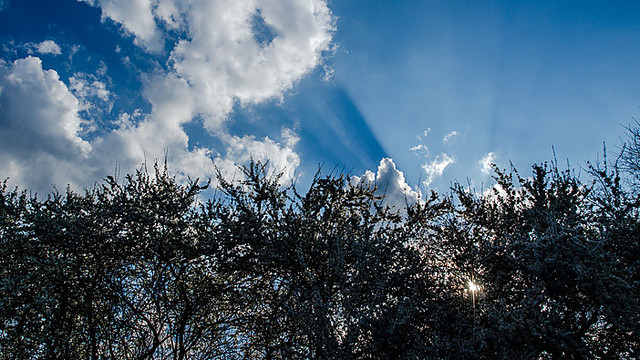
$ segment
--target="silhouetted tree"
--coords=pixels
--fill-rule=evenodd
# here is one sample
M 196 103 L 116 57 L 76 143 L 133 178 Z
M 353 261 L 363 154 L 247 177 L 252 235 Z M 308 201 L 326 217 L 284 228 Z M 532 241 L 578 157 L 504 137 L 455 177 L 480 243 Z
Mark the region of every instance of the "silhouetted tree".
M 269 175 L 265 164 L 252 163 L 242 169 L 242 181 L 229 182 L 219 176 L 212 199 L 198 201 L 206 186 L 195 180 L 182 185 L 161 166 L 135 172 L 121 183 L 110 177 L 101 185 L 83 194 L 54 192 L 43 201 L 3 185 L 0 190 L 0 358 L 237 359 L 246 358 L 285 359 L 604 358 L 637 358 L 640 345 L 640 239 L 637 169 L 632 166 L 639 141 L 626 143 L 619 163 L 592 164 L 587 171 L 591 183 L 584 184 L 571 170 L 560 171 L 554 163 L 534 166 L 531 178 L 495 169 L 496 186 L 481 194 L 457 184 L 449 196 L 432 195 L 400 212 L 386 206 L 371 185 L 351 183 L 346 175 L 316 175 L 306 193 L 279 185 L 279 177 Z M 630 139 L 637 139 L 639 132 L 630 129 Z
M 631 358 L 637 356 L 639 315 L 637 258 L 627 259 L 638 246 L 638 227 L 637 205 L 612 199 L 623 190 L 610 174 L 602 173 L 599 178 L 605 186 L 584 186 L 570 171 L 560 172 L 555 166 L 535 165 L 532 178 L 522 178 L 515 172 L 509 175 L 497 170 L 497 186 L 480 198 L 460 186 L 454 191 L 461 205 L 458 210 L 460 222 L 453 231 L 464 229 L 460 236 L 449 238 L 459 255 L 453 258 L 457 268 L 467 269 L 470 278 L 481 287 L 473 324 L 476 356 L 482 358 Z

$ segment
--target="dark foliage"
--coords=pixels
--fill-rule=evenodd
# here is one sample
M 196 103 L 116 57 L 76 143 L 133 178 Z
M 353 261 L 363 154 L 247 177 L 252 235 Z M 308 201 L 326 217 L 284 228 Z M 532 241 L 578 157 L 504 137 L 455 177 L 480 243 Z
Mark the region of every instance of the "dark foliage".
M 461 359 L 639 358 L 640 346 L 640 238 L 636 143 L 629 141 L 623 150 L 624 167 L 606 163 L 589 167 L 592 183 L 584 184 L 570 171 L 560 171 L 555 164 L 534 165 L 531 178 L 495 169 L 497 185 L 482 195 L 457 185 L 449 197 L 433 196 L 399 214 L 386 207 L 371 186 L 351 184 L 345 175 L 316 176 L 308 192 L 300 195 L 295 188 L 283 189 L 259 162 L 243 168 L 244 181 L 232 184 L 220 178 L 217 197 L 203 204 L 196 199 L 204 188 L 196 181 L 182 186 L 161 167 L 131 175 L 122 184 L 108 177 L 102 186 L 81 195 L 69 191 L 40 200 L 2 185 L 0 193 L 0 358 L 15 359 L 217 359 L 250 358 L 283 359 Z

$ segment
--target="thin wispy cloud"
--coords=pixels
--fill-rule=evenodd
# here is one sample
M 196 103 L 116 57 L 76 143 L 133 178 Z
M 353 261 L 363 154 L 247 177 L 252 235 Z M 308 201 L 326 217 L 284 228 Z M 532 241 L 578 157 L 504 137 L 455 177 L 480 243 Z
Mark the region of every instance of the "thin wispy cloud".
M 494 152 L 490 152 L 483 156 L 482 158 L 479 162 L 480 168 L 481 166 L 481 171 L 486 174 L 490 174 L 492 170 L 492 166 L 495 162 L 495 158 L 496 156 Z
M 420 159 L 421 163 L 422 174 L 421 175 L 424 179 L 421 183 L 426 187 L 430 187 L 435 180 L 443 176 L 445 169 L 455 162 L 454 156 L 448 153 L 442 152 L 434 157 L 432 157 L 429 147 L 424 143 L 420 143 L 410 148 L 410 151 Z M 459 131 L 451 131 L 443 136 L 442 140 L 442 144 L 446 144 L 454 137 L 459 135 Z M 424 141 L 426 142 L 428 136 L 431 132 L 430 128 L 417 136 L 418 140 Z M 435 145 L 436 151 L 442 146 L 436 141 Z
M 435 179 L 442 176 L 444 172 L 447 167 L 455 162 L 454 158 L 445 153 L 442 153 L 434 158 L 434 159 L 422 165 L 426 178 L 423 183 L 426 187 L 430 186 Z
M 444 144 L 449 142 L 455 137 L 459 136 L 461 134 L 457 131 L 451 131 L 451 132 L 445 135 L 442 140 Z
M 419 144 L 417 145 L 412 147 L 409 149 L 417 155 L 421 155 L 426 157 L 429 156 L 429 150 L 427 146 L 423 144 Z
M 422 132 L 421 133 L 417 135 L 417 139 L 420 140 L 426 139 L 431 131 L 431 130 L 432 129 L 428 128 Z

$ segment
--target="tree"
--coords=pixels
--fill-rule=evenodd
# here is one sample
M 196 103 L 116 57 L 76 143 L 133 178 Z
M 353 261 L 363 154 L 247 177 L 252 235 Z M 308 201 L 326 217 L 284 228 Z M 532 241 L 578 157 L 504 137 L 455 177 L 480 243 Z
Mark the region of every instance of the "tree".
M 495 169 L 496 186 L 481 195 L 457 184 L 449 196 L 432 195 L 400 212 L 386 207 L 373 186 L 352 183 L 345 174 L 316 175 L 307 192 L 279 185 L 279 177 L 266 172 L 266 164 L 252 163 L 242 168 L 242 181 L 230 182 L 220 177 L 211 199 L 198 201 L 207 184 L 199 185 L 198 180 L 180 183 L 158 164 L 151 173 L 145 168 L 119 182 L 111 177 L 84 194 L 54 192 L 43 201 L 3 185 L 0 190 L 0 358 L 251 359 L 295 359 L 590 358 L 636 358 L 640 344 L 640 253 L 639 199 L 632 166 L 605 163 L 591 166 L 587 172 L 592 182 L 585 185 L 571 170 L 560 171 L 554 163 L 535 165 L 531 177 Z
M 222 212 L 216 233 L 223 234 L 219 241 L 225 248 L 227 272 L 242 279 L 243 288 L 237 296 L 245 301 L 243 312 L 247 316 L 242 333 L 248 338 L 246 352 L 253 357 L 276 358 L 379 358 L 383 359 L 415 356 L 429 342 L 424 321 L 430 316 L 429 301 L 436 297 L 429 273 L 425 269 L 424 257 L 410 240 L 408 226 L 403 229 L 400 216 L 381 206 L 380 199 L 374 195 L 375 189 L 362 185 L 351 185 L 345 176 L 316 176 L 305 196 L 294 190 L 292 195 L 278 186 L 278 178 L 268 179 L 263 165 L 255 164 L 244 169 L 245 181 L 235 186 L 222 181 L 222 188 L 229 200 Z
M 457 249 L 460 256 L 455 258 L 456 267 L 473 269 L 471 273 L 482 287 L 482 298 L 477 303 L 477 356 L 485 358 L 625 358 L 637 356 L 639 304 L 638 300 L 637 269 L 630 268 L 626 249 L 637 246 L 637 236 L 628 236 L 637 231 L 637 209 L 624 215 L 624 222 L 610 202 L 613 191 L 598 191 L 596 186 L 584 186 L 570 171 L 560 172 L 556 166 L 535 165 L 532 178 L 522 178 L 515 172 L 509 175 L 497 170 L 497 186 L 488 194 L 478 197 L 458 186 L 455 192 L 460 204 L 459 217 L 467 231 L 449 245 Z M 603 184 L 609 184 L 610 174 L 602 176 Z M 620 191 L 618 186 L 611 182 L 610 190 Z

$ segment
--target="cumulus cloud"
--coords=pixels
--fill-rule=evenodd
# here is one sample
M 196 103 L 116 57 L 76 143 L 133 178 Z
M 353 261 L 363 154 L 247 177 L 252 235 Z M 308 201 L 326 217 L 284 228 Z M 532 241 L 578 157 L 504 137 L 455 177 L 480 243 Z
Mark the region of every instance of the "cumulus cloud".
M 59 78 L 55 70 L 44 70 L 39 59 L 32 57 L 9 64 L 2 63 L 0 94 L 2 98 L 2 137 L 21 144 L 2 142 L 2 167 L 18 184 L 31 188 L 46 189 L 49 183 L 70 184 L 77 189 L 91 184 L 112 170 L 117 162 L 122 172 L 129 172 L 144 163 L 168 155 L 170 167 L 185 176 L 202 178 L 214 175 L 214 164 L 223 169 L 235 168 L 235 163 L 268 159 L 274 171 L 284 171 L 283 181 L 292 181 L 301 159 L 294 149 L 299 137 L 291 129 L 284 129 L 278 138 L 231 135 L 223 125 L 237 104 L 248 105 L 279 97 L 299 80 L 322 63 L 323 54 L 330 49 L 334 28 L 334 18 L 324 0 L 251 0 L 230 2 L 221 0 L 198 1 L 184 0 L 77 0 L 102 8 L 102 19 L 117 22 L 142 50 L 155 54 L 167 48 L 167 67 L 140 74 L 143 84 L 143 96 L 151 106 L 149 114 L 133 109 L 116 117 L 110 129 L 87 140 L 82 138 L 84 131 L 91 126 L 91 111 L 99 109 L 110 111 L 115 95 L 110 90 L 105 68 L 102 74 L 76 73 L 68 79 L 68 88 Z M 183 126 L 197 119 L 223 143 L 222 148 L 192 147 Z M 54 159 L 60 170 L 32 167 L 29 162 L 33 158 L 43 159 L 47 156 Z M 31 133 L 40 142 L 31 147 L 32 140 L 17 135 Z M 56 52 L 50 44 L 42 48 Z
M 256 139 L 253 135 L 241 136 L 232 136 L 225 140 L 228 145 L 226 152 L 226 156 L 216 158 L 214 162 L 225 178 L 236 178 L 237 172 L 236 164 L 245 164 L 253 160 L 269 163 L 269 172 L 272 174 L 282 174 L 280 181 L 281 184 L 291 184 L 295 179 L 295 172 L 300 164 L 300 156 L 294 151 L 294 147 L 299 140 L 298 136 L 291 129 L 283 129 L 281 135 L 283 139 L 281 144 L 267 137 L 261 140 Z
M 419 189 L 414 189 L 407 184 L 403 172 L 397 169 L 394 161 L 390 158 L 383 158 L 380 162 L 376 173 L 367 170 L 361 177 L 355 176 L 350 180 L 355 184 L 360 183 L 364 183 L 375 184 L 377 195 L 384 195 L 384 203 L 396 209 L 403 209 L 408 205 L 412 205 L 420 201 L 422 196 Z
M 129 0 L 125 1 L 115 0 L 77 0 L 85 2 L 93 6 L 99 6 L 102 10 L 102 16 L 103 20 L 110 19 L 122 25 L 125 32 L 132 35 L 136 44 L 150 51 L 155 52 L 161 51 L 163 47 L 163 38 L 156 24 L 152 11 L 152 0 Z
M 461 134 L 457 131 L 451 131 L 450 133 L 446 134 L 443 138 L 443 143 L 447 143 L 452 140 L 452 139 Z
M 496 163 L 495 162 L 495 154 L 494 152 L 490 152 L 483 156 L 482 158 L 479 162 L 479 163 L 481 167 L 481 171 L 486 174 L 490 174 L 492 169 L 492 164 Z
M 252 137 L 233 137 L 221 126 L 233 110 L 233 104 L 248 105 L 279 97 L 298 80 L 322 63 L 322 54 L 329 50 L 335 25 L 333 16 L 324 0 L 251 0 L 230 2 L 221 0 L 198 1 L 176 0 L 136 0 L 133 4 L 123 7 L 115 0 L 84 0 L 92 5 L 102 7 L 103 16 L 119 23 L 133 35 L 140 46 L 153 52 L 154 39 L 163 38 L 163 29 L 184 35 L 173 46 L 169 58 L 171 73 L 159 73 L 146 76 L 145 95 L 154 108 L 148 120 L 175 127 L 188 122 L 198 115 L 206 128 L 225 142 L 231 158 L 235 160 L 248 158 L 238 154 L 242 151 L 254 150 L 257 159 L 270 152 L 274 157 L 273 163 L 281 165 L 283 157 L 289 159 L 289 168 L 300 163 L 292 157 L 290 143 L 278 144 L 271 139 L 258 140 Z M 185 133 L 174 129 L 181 136 Z
M 51 40 L 46 40 L 42 42 L 34 45 L 35 50 L 39 53 L 42 54 L 57 55 L 61 55 L 61 49 L 58 44 Z
M 505 199 L 508 195 L 508 194 L 504 188 L 499 184 L 495 184 L 491 187 L 486 189 L 482 192 L 482 197 L 488 201 L 491 202 L 498 202 L 502 199 Z
M 5 169 L 3 176 L 11 177 L 11 184 L 23 186 L 43 192 L 50 191 L 52 183 L 61 186 L 69 184 L 76 190 L 91 186 L 93 182 L 110 172 L 117 163 L 124 172 L 130 172 L 145 162 L 162 158 L 166 153 L 169 157 L 170 167 L 188 177 L 203 177 L 215 175 L 211 149 L 199 148 L 189 150 L 188 137 L 180 125 L 192 115 L 179 106 L 189 99 L 187 91 L 180 92 L 181 81 L 173 79 L 174 91 L 171 97 L 164 97 L 160 94 L 149 93 L 151 99 L 173 100 L 162 102 L 154 101 L 159 115 L 154 118 L 138 113 L 121 115 L 116 129 L 89 142 L 81 138 L 82 128 L 88 125 L 79 114 L 84 110 L 84 101 L 74 95 L 74 90 L 65 85 L 54 70 L 43 70 L 40 58 L 30 57 L 0 66 L 0 110 L 0 123 L 2 127 L 0 134 L 0 168 Z M 81 87 L 85 82 L 77 80 L 71 82 L 78 94 L 85 95 L 96 91 L 95 87 L 87 90 Z
M 136 44 L 150 51 L 161 50 L 166 37 L 162 29 L 173 31 L 182 38 L 171 49 L 170 62 L 176 75 L 188 81 L 197 105 L 196 111 L 202 114 L 208 129 L 215 131 L 231 112 L 236 101 L 243 105 L 253 104 L 277 97 L 292 87 L 294 83 L 321 63 L 322 53 L 329 50 L 334 29 L 334 18 L 324 0 L 248 0 L 231 2 L 224 0 L 195 1 L 181 0 L 134 0 L 127 2 L 116 0 L 80 0 L 101 8 L 103 16 L 118 23 L 133 36 Z
M 213 167 L 210 159 L 211 149 L 189 149 L 189 138 L 182 126 L 193 118 L 193 100 L 188 85 L 184 80 L 169 76 L 165 77 L 158 76 L 149 80 L 154 86 L 146 86 L 144 95 L 152 105 L 152 114 L 144 114 L 137 110 L 130 114 L 122 114 L 118 120 L 118 127 L 94 141 L 96 152 L 96 160 L 102 168 L 107 169 L 112 167 L 114 161 L 118 161 L 123 171 L 129 172 L 144 162 L 162 158 L 167 153 L 169 157 L 169 164 L 172 169 L 182 171 L 186 176 L 195 177 L 204 177 L 213 175 Z
M 85 166 L 92 146 L 80 137 L 84 121 L 78 114 L 81 108 L 80 104 L 59 77 L 56 71 L 43 69 L 40 59 L 36 57 L 28 57 L 10 63 L 0 62 L 0 168 L 4 169 L 3 177 L 7 176 L 11 178 L 12 183 L 26 185 L 34 189 L 50 189 L 51 184 L 83 183 L 86 171 Z
M 454 158 L 445 153 L 442 153 L 433 160 L 422 165 L 422 167 L 427 177 L 424 181 L 424 185 L 428 186 L 434 181 L 436 177 L 442 176 L 443 173 L 447 166 L 455 162 Z
M 334 26 L 332 16 L 324 1 L 309 0 L 305 1 L 293 0 L 269 1 L 204 1 L 191 4 L 184 13 L 192 39 L 180 41 L 171 54 L 174 69 L 180 77 L 187 79 L 194 90 L 194 95 L 198 97 L 199 112 L 206 116 L 205 126 L 214 131 L 231 111 L 235 100 L 242 105 L 253 104 L 277 97 L 320 63 L 322 52 L 329 49 Z M 265 45 L 256 37 L 252 24 L 257 15 L 278 35 Z
M 220 135 L 226 147 L 224 155 L 205 147 L 189 148 L 189 138 L 182 126 L 194 117 L 190 88 L 185 80 L 174 77 L 156 78 L 150 81 L 159 86 L 146 88 L 145 95 L 153 105 L 152 114 L 144 114 L 137 110 L 130 114 L 124 113 L 112 124 L 116 127 L 111 131 L 88 141 L 82 138 L 83 128 L 90 126 L 80 115 L 85 109 L 85 100 L 93 96 L 108 99 L 110 95 L 102 92 L 102 86 L 74 76 L 69 88 L 60 80 L 55 70 L 43 70 L 40 58 L 30 57 L 9 64 L 0 62 L 0 168 L 4 170 L 2 177 L 10 177 L 10 183 L 43 192 L 50 192 L 52 183 L 61 186 L 70 184 L 76 191 L 89 186 L 112 171 L 116 163 L 122 172 L 130 172 L 144 163 L 153 161 L 167 155 L 170 168 L 185 178 L 198 178 L 215 177 L 215 164 L 227 175 L 232 175 L 236 164 L 246 163 L 251 159 L 269 162 L 271 172 L 283 172 L 282 184 L 291 182 L 300 163 L 300 158 L 294 149 L 300 137 L 291 129 L 282 129 L 279 142 L 269 138 L 258 139 L 250 135 L 242 136 Z

